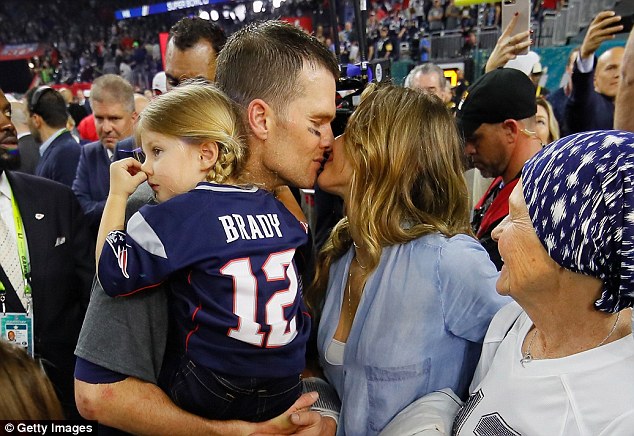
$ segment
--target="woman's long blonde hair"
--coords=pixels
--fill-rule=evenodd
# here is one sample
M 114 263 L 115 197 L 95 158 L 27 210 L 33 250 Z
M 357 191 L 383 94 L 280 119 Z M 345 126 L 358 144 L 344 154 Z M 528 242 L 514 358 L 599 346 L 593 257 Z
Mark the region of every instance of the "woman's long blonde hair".
M 0 420 L 55 420 L 64 419 L 62 409 L 52 384 L 39 363 L 30 357 L 23 348 L 0 339 L 0 399 Z
M 361 244 L 370 254 L 369 271 L 378 265 L 383 247 L 406 243 L 427 234 L 438 232 L 448 237 L 461 233 L 470 234 L 468 192 L 463 174 L 462 149 L 454 119 L 441 101 L 436 97 L 414 90 L 391 85 L 372 85 L 364 91 L 358 107 L 349 119 L 345 132 L 344 151 L 353 168 L 349 205 L 345 204 L 347 216 L 337 224 L 319 254 L 316 275 L 312 285 L 307 291 L 307 303 L 317 317 L 327 288 L 330 265 L 352 246 L 350 227 L 361 237 Z
M 148 131 L 175 137 L 195 145 L 208 141 L 214 141 L 218 147 L 218 158 L 214 167 L 209 172 L 205 180 L 212 182 L 223 183 L 229 178 L 238 179 L 244 167 L 247 157 L 243 124 L 235 104 L 213 84 L 202 79 L 192 79 L 151 101 L 139 116 L 135 131 L 136 144 L 141 144 L 141 132 Z

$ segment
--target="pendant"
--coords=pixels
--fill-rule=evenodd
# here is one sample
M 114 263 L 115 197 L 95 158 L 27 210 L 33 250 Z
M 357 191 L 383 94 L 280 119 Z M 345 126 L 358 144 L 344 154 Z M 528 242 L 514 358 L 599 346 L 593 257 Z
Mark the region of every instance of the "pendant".
M 525 367 L 525 363 L 530 363 L 533 359 L 530 353 L 531 352 L 526 352 L 520 361 L 520 365 L 521 363 L 522 367 Z

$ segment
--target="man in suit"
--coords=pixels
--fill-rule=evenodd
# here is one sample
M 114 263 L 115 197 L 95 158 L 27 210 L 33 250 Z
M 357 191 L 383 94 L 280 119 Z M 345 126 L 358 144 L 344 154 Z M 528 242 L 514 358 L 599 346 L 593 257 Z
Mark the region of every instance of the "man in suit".
M 10 104 L 1 90 L 0 92 L 0 196 L 0 218 L 3 222 L 3 255 L 4 263 L 0 264 L 0 282 L 4 291 L 6 313 L 23 314 L 28 310 L 32 317 L 34 339 L 32 344 L 35 356 L 41 358 L 45 369 L 55 388 L 68 418 L 80 418 L 74 403 L 73 388 L 74 349 L 88 303 L 90 288 L 94 273 L 93 247 L 81 208 L 70 188 L 39 177 L 12 171 L 19 167 L 20 160 L 16 130 L 10 119 Z M 27 260 L 16 269 L 6 259 L 12 250 L 20 260 L 24 255 Z M 17 231 L 22 226 L 23 232 Z
M 621 17 L 615 15 L 614 11 L 603 11 L 598 14 L 590 25 L 581 47 L 573 70 L 572 79 L 573 87 L 566 106 L 566 122 L 571 133 L 613 128 L 615 106 L 614 102 L 619 86 L 622 60 L 624 51 L 623 47 L 615 47 L 606 51 L 595 60 L 595 53 L 603 41 L 614 39 L 614 34 L 619 32 L 624 28 L 620 23 Z
M 56 90 L 43 86 L 29 90 L 25 96 L 29 115 L 28 126 L 36 142 L 41 144 L 39 149 L 41 157 L 36 169 L 36 175 L 60 182 L 70 187 L 75 177 L 80 153 L 80 146 L 71 134 L 66 128 L 67 122 L 69 117 L 63 97 Z
M 18 135 L 18 144 L 21 164 L 17 170 L 18 171 L 30 174 L 34 174 L 40 159 L 39 147 L 29 129 L 28 124 L 28 117 L 26 105 L 20 101 L 11 101 L 12 119 L 13 123 L 16 128 Z
M 133 127 L 137 114 L 135 110 L 134 90 L 130 84 L 120 76 L 112 74 L 107 74 L 96 79 L 93 83 L 91 90 L 91 97 L 96 130 L 100 140 L 82 146 L 78 167 L 72 187 L 88 219 L 91 229 L 96 236 L 108 193 L 110 180 L 109 171 L 115 148 L 118 142 L 132 134 Z

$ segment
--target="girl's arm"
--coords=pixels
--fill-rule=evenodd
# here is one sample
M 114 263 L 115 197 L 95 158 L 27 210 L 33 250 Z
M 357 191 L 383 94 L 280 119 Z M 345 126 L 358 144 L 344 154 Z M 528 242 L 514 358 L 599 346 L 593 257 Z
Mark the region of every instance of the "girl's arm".
M 141 163 L 132 158 L 128 158 L 119 161 L 113 162 L 110 167 L 110 188 L 106 203 L 101 220 L 97 238 L 96 253 L 96 263 L 98 268 L 99 261 L 107 236 L 111 231 L 124 229 L 125 214 L 125 210 L 128 198 L 135 191 L 137 187 L 147 179 L 147 175 L 141 171 Z

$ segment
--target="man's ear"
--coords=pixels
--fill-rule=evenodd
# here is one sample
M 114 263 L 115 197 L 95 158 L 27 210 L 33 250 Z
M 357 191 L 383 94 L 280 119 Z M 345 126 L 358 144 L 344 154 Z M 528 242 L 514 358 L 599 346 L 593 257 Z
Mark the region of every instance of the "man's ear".
M 218 160 L 219 150 L 217 143 L 214 141 L 207 141 L 200 144 L 199 149 L 199 155 L 201 170 L 206 172 L 213 168 L 217 161 Z
M 39 114 L 35 114 L 35 113 L 31 115 L 32 123 L 35 128 L 39 130 L 42 126 L 43 119 L 42 118 Z
M 502 123 L 504 128 L 505 133 L 505 137 L 507 138 L 509 142 L 515 142 L 518 135 L 521 134 L 521 128 L 517 121 L 513 119 L 507 119 Z
M 254 99 L 249 104 L 247 108 L 247 120 L 249 129 L 253 135 L 262 140 L 268 139 L 269 125 L 270 121 L 269 116 L 271 112 L 271 108 L 267 103 L 260 99 Z

